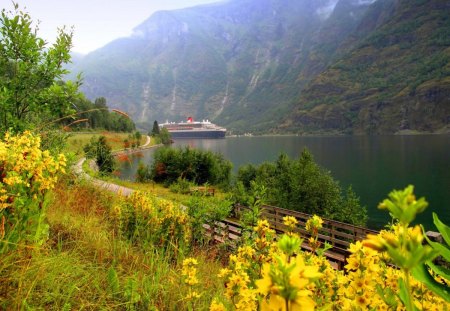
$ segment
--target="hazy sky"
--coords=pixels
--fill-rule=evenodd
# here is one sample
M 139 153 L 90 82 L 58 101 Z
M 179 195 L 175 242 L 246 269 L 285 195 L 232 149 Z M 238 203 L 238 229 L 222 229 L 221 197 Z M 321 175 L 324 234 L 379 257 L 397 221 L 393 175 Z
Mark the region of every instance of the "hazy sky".
M 72 51 L 83 53 L 87 53 L 96 49 L 117 38 L 127 36 L 131 33 L 132 29 L 148 18 L 154 12 L 160 10 L 167 10 L 188 7 L 206 3 L 217 2 L 219 0 L 15 0 L 23 10 L 24 6 L 34 21 L 40 20 L 39 30 L 38 35 L 52 44 L 56 36 L 56 31 L 58 27 L 67 26 L 74 26 L 74 46 Z M 0 0 L 1 8 L 5 8 L 9 10 L 13 8 L 11 0 Z

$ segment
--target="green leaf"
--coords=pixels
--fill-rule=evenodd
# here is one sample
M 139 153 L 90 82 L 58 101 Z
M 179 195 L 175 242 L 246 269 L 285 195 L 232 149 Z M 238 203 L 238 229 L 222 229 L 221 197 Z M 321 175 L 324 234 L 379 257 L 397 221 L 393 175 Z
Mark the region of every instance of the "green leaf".
M 448 302 L 450 302 L 450 292 L 448 287 L 443 285 L 439 283 L 431 276 L 426 267 L 425 264 L 413 268 L 415 269 L 412 270 L 412 274 L 414 278 L 426 285 L 426 287 L 441 297 Z
M 118 276 L 116 270 L 112 267 L 108 270 L 107 279 L 110 291 L 113 296 L 120 291 L 120 286 Z
M 440 243 L 434 242 L 428 240 L 428 242 L 433 248 L 433 249 L 438 251 L 441 256 L 445 258 L 446 261 L 450 262 L 450 249 L 444 245 Z
M 406 306 L 410 305 L 411 299 L 412 297 L 410 296 L 406 287 L 405 280 L 404 282 L 403 278 L 401 278 L 397 281 L 399 281 L 399 286 L 400 290 L 399 292 L 399 296 L 404 306 Z M 415 307 L 414 309 L 416 309 Z
M 433 212 L 433 217 L 434 223 L 437 228 L 441 234 L 448 246 L 449 244 L 450 246 L 450 227 L 445 225 L 438 217 L 436 213 Z
M 427 264 L 431 269 L 433 271 L 437 274 L 441 276 L 447 280 L 450 281 L 450 270 L 445 268 L 446 267 L 436 265 L 432 262 L 431 261 L 427 262 Z
M 450 262 L 450 251 L 449 247 L 448 247 L 443 244 L 436 242 L 431 241 L 425 234 L 424 236 L 430 246 L 434 248 L 433 249 L 439 252 L 439 256 L 440 255 Z M 423 225 L 422 228 L 423 230 Z
M 397 302 L 395 294 L 391 288 L 387 287 L 384 290 L 378 283 L 376 286 L 376 290 L 379 295 L 386 304 L 390 307 L 394 309 L 396 309 L 398 303 Z

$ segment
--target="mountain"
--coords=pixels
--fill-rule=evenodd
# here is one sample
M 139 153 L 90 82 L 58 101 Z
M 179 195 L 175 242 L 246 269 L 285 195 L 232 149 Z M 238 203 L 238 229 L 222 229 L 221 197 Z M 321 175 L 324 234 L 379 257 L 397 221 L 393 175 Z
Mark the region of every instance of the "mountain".
M 448 97 L 448 37 L 449 21 L 445 13 L 449 6 L 446 1 L 392 0 L 230 0 L 223 2 L 174 11 L 161 11 L 154 14 L 135 29 L 132 36 L 116 40 L 82 58 L 73 69 L 73 74 L 83 71 L 84 83 L 82 89 L 89 98 L 106 97 L 109 105 L 130 112 L 138 122 L 151 125 L 153 121 L 178 120 L 191 116 L 197 119 L 210 119 L 236 132 L 285 132 L 388 133 L 406 129 L 436 130 L 449 124 Z
M 450 117 L 450 21 L 449 17 L 450 1 L 401 1 L 379 0 L 367 10 L 355 31 L 339 48 L 347 52 L 316 77 L 303 89 L 297 104 L 291 114 L 283 120 L 280 131 L 304 132 L 371 133 L 378 134 L 417 131 L 426 132 L 449 131 Z

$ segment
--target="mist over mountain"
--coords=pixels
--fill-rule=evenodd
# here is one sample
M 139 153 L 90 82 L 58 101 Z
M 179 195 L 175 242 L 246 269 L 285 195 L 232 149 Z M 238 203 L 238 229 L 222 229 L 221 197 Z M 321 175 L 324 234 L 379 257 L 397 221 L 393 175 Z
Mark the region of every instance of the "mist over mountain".
M 209 119 L 235 132 L 274 132 L 391 133 L 403 130 L 437 131 L 448 126 L 450 117 L 449 20 L 446 13 L 450 10 L 449 1 L 354 0 L 231 0 L 179 10 L 158 12 L 136 27 L 132 36 L 119 39 L 85 56 L 75 64 L 72 74 L 83 72 L 84 82 L 82 89 L 90 99 L 105 96 L 109 105 L 130 112 L 137 122 L 152 124 L 154 120 L 182 120 L 189 116 L 199 119 Z

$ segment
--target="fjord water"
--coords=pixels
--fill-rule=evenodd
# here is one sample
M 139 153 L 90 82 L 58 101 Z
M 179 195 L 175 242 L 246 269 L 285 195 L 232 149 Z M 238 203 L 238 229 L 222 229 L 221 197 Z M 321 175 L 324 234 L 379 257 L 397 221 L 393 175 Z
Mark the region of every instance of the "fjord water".
M 445 223 L 450 224 L 450 135 L 420 135 L 418 136 L 362 136 L 328 137 L 275 136 L 253 137 L 233 137 L 217 140 L 207 140 L 193 139 L 176 141 L 172 147 L 187 146 L 221 153 L 227 159 L 233 163 L 235 172 L 239 166 L 249 163 L 259 164 L 265 161 L 274 161 L 282 151 L 292 158 L 297 158 L 304 148 L 308 148 L 314 156 L 316 162 L 331 173 L 334 178 L 346 189 L 350 184 L 360 198 L 362 205 L 367 206 L 369 217 L 369 227 L 379 229 L 390 220 L 388 213 L 377 209 L 378 204 L 393 189 L 402 189 L 410 184 L 415 185 L 415 192 L 417 197 L 425 196 L 430 205 L 418 220 L 425 225 L 425 230 L 434 230 L 432 218 L 432 212 L 436 212 Z M 134 158 L 131 163 L 123 164 L 121 173 L 123 179 L 132 179 L 136 171 L 138 161 L 142 161 L 147 164 L 151 162 L 152 149 L 143 153 L 143 158 Z

